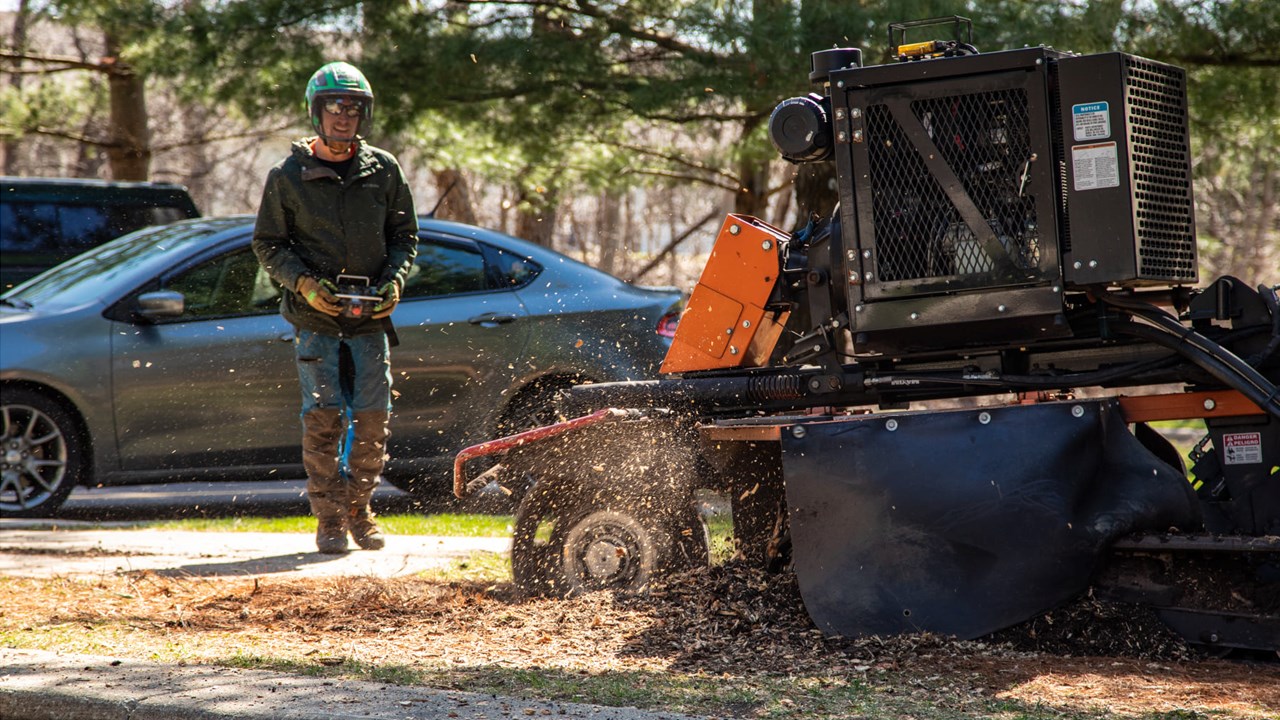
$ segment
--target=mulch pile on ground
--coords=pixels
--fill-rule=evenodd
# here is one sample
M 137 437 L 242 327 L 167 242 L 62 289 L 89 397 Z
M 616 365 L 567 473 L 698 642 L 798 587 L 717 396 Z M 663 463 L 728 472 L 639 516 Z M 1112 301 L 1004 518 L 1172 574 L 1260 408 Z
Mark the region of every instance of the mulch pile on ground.
M 655 647 L 682 648 L 678 663 L 713 669 L 740 667 L 782 670 L 829 666 L 836 660 L 855 665 L 900 660 L 902 655 L 949 650 L 960 653 L 1043 652 L 1062 655 L 1130 657 L 1153 660 L 1189 659 L 1196 653 L 1164 627 L 1149 609 L 1106 602 L 1088 596 L 977 641 L 965 642 L 924 634 L 890 638 L 849 639 L 824 637 L 807 617 L 793 572 L 770 573 L 741 563 L 731 562 L 678 576 L 654 587 L 648 596 L 626 602 L 649 605 L 662 622 L 647 632 L 646 643 Z
M 893 664 L 921 653 L 994 654 L 1037 652 L 1071 656 L 1107 656 L 1154 660 L 1189 660 L 1198 654 L 1164 626 L 1150 609 L 1101 601 L 1090 595 L 977 641 L 961 641 L 929 634 L 857 639 L 824 636 L 808 618 L 793 572 L 769 572 L 744 563 L 732 561 L 721 565 L 693 570 L 658 582 L 644 595 L 612 595 L 605 593 L 567 600 L 523 599 L 511 583 L 429 583 L 412 579 L 344 579 L 325 586 L 295 587 L 293 582 L 265 581 L 262 587 L 241 585 L 238 592 L 216 595 L 191 606 L 186 621 L 212 626 L 224 625 L 228 618 L 287 629 L 336 630 L 431 621 L 457 627 L 474 614 L 482 618 L 497 613 L 530 629 L 590 634 L 602 615 L 639 621 L 616 629 L 625 637 L 624 652 L 634 657 L 665 658 L 678 668 L 720 673 L 746 668 L 761 672 L 786 672 Z

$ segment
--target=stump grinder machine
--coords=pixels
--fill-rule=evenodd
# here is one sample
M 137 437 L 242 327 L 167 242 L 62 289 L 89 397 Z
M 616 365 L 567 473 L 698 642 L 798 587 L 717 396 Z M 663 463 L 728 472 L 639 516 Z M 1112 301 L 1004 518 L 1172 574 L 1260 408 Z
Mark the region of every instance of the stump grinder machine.
M 570 594 L 599 589 L 643 590 L 656 575 L 708 563 L 708 532 L 695 500 L 714 490 L 731 508 L 735 552 L 748 562 L 794 570 L 806 609 L 819 630 L 848 637 L 925 631 L 971 639 L 1021 622 L 1084 594 L 1146 606 L 1189 642 L 1220 649 L 1280 650 L 1280 317 L 1276 288 L 1224 277 L 1199 286 L 1184 70 L 1125 53 L 1077 55 L 1042 46 L 980 54 L 966 38 L 905 44 L 910 23 L 890 26 L 897 61 L 864 67 L 859 48 L 823 50 L 812 54 L 813 93 L 779 103 L 769 120 L 772 142 L 791 163 L 834 162 L 838 203 L 833 213 L 787 233 L 749 216 L 728 215 L 687 306 L 658 380 L 577 385 L 563 395 L 560 422 L 466 448 L 455 460 L 454 492 L 461 497 L 492 481 L 519 497 L 512 544 L 513 579 L 529 593 Z M 1197 433 L 1186 457 L 1149 423 L 1188 420 Z

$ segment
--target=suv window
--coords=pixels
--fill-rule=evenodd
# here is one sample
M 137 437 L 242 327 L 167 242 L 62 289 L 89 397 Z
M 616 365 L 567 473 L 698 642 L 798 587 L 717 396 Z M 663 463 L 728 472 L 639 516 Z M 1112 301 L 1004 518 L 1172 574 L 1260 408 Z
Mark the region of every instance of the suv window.
M 200 215 L 184 187 L 165 183 L 116 183 L 77 179 L 0 177 L 0 290 L 6 289 L 93 247 L 135 230 Z
M 176 208 L 139 205 L 98 206 L 84 205 L 60 205 L 49 202 L 6 202 L 0 205 L 0 251 L 7 253 L 38 252 L 70 256 L 142 227 L 165 224 L 187 218 L 186 213 Z

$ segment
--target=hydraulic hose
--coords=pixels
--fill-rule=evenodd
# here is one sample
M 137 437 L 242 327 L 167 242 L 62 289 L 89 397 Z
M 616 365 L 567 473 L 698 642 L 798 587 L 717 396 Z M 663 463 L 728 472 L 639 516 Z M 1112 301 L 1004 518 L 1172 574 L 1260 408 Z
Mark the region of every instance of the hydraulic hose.
M 1148 340 L 1166 347 L 1183 356 L 1225 384 L 1237 390 L 1267 413 L 1280 419 L 1280 390 L 1259 373 L 1237 357 L 1196 333 L 1185 328 L 1183 334 L 1174 334 L 1162 328 L 1129 321 L 1112 323 L 1112 329 L 1118 332 Z M 1189 341 L 1193 337 L 1221 351 L 1213 352 Z M 1241 366 L 1249 372 L 1241 372 Z
M 1276 289 L 1265 285 L 1259 285 L 1257 290 L 1272 317 L 1271 339 L 1267 346 L 1254 355 L 1246 359 L 1249 364 L 1255 367 L 1261 366 L 1280 350 L 1280 299 L 1277 295 Z
M 1253 367 L 1225 348 L 1182 324 L 1178 320 L 1154 305 L 1109 294 L 1101 294 L 1097 298 L 1106 303 L 1126 310 L 1153 324 L 1148 326 L 1132 322 L 1113 323 L 1114 330 L 1158 343 L 1182 355 L 1212 374 L 1217 379 L 1238 390 L 1268 413 L 1280 418 L 1280 390 Z
M 891 385 L 896 381 L 909 380 L 916 383 L 930 383 L 944 385 L 961 385 L 984 386 L 1030 390 L 1051 390 L 1069 387 L 1094 386 L 1175 365 L 1180 361 L 1177 353 L 1163 357 L 1095 371 L 1056 374 L 1032 375 L 995 374 L 988 377 L 960 374 L 941 375 L 936 373 L 917 374 L 909 372 L 896 373 L 869 379 L 868 386 Z

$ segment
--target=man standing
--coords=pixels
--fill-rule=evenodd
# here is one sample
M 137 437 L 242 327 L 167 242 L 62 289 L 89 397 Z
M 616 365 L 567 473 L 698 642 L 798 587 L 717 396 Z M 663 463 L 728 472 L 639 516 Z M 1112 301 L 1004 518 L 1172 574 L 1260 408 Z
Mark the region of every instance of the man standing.
M 290 155 L 268 172 L 251 245 L 260 263 L 282 288 L 281 313 L 297 330 L 296 355 L 302 394 L 303 459 L 311 508 L 318 521 L 316 543 L 322 553 L 346 553 L 348 530 L 359 548 L 378 550 L 386 543 L 368 505 L 384 466 L 391 408 L 388 323 L 416 254 L 417 220 L 410 190 L 395 156 L 363 142 L 371 124 L 374 98 L 369 83 L 358 69 L 342 61 L 323 65 L 309 80 L 304 97 L 316 136 L 293 143 Z M 371 309 L 338 298 L 338 275 L 365 277 L 380 298 Z

